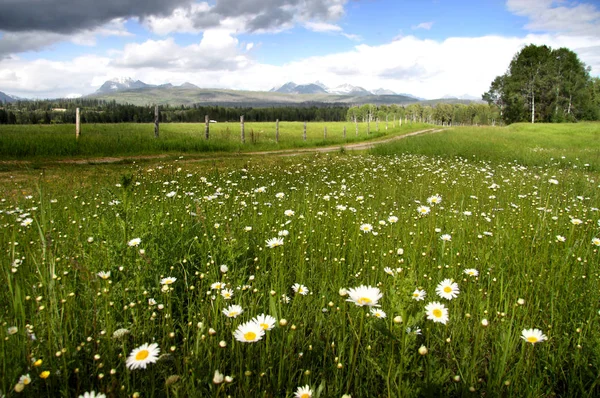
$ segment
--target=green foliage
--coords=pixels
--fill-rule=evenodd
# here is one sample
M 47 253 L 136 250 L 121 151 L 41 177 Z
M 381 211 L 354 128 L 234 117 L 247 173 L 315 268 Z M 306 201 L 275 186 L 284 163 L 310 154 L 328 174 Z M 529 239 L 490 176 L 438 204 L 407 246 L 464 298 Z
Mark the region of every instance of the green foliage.
M 483 94 L 482 98 L 489 103 L 499 107 L 504 121 L 508 124 L 518 122 L 556 122 L 600 119 L 600 108 L 594 99 L 597 92 L 594 81 L 589 74 L 589 69 L 578 58 L 574 52 L 566 48 L 552 49 L 547 46 L 537 46 L 532 44 L 527 46 L 514 56 L 508 70 L 504 75 L 496 77 L 491 84 L 489 91 Z

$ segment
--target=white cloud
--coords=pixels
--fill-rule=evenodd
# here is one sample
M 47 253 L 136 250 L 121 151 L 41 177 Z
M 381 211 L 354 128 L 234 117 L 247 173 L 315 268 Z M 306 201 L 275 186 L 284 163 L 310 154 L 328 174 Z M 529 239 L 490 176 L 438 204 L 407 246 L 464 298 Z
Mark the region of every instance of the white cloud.
M 432 27 L 434 23 L 435 22 L 423 22 L 417 25 L 414 25 L 411 27 L 413 30 L 420 29 L 430 30 Z
M 175 9 L 171 15 L 164 17 L 152 16 L 144 20 L 144 24 L 153 32 L 159 35 L 167 35 L 175 32 L 195 34 L 199 33 L 203 30 L 194 26 L 194 15 L 208 12 L 211 8 L 207 2 L 193 4 L 189 7 L 179 8 Z
M 306 29 L 316 32 L 340 32 L 343 30 L 340 26 L 332 24 L 321 22 L 306 22 L 304 25 Z
M 544 0 L 507 0 L 506 4 L 509 11 L 517 15 L 526 17 L 530 20 L 524 27 L 529 30 L 539 32 L 558 32 L 564 34 L 590 36 L 600 37 L 600 9 L 591 3 L 573 2 L 566 3 L 562 1 Z

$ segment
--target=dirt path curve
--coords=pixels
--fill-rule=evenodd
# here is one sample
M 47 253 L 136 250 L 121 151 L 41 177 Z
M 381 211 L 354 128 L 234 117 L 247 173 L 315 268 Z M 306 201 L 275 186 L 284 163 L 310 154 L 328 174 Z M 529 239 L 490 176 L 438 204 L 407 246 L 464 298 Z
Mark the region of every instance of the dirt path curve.
M 248 152 L 227 153 L 226 156 L 236 155 L 240 155 L 244 156 L 248 155 L 252 156 L 261 155 L 292 156 L 307 153 L 323 153 L 340 151 L 342 147 L 346 150 L 367 150 L 379 145 L 422 134 L 429 133 L 436 133 L 444 130 L 443 128 L 435 129 L 431 128 L 414 132 L 403 135 L 399 135 L 377 140 L 340 145 L 339 144 L 325 147 L 301 148 L 268 151 Z M 159 155 L 144 155 L 134 156 L 112 157 L 77 159 L 67 159 L 46 162 L 50 164 L 108 164 L 121 162 L 127 160 L 148 160 L 169 158 L 173 154 L 161 154 Z M 0 161 L 0 164 L 6 164 L 15 165 L 32 163 L 30 161 L 22 160 L 14 161 Z M 211 156 L 193 159 L 187 159 L 187 161 L 195 161 L 214 160 L 222 157 Z

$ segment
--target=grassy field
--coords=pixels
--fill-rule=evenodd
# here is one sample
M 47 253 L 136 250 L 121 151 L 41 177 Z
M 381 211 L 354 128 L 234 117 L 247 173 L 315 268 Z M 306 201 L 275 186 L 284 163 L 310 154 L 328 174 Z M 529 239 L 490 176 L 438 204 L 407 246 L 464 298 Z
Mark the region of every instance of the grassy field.
M 103 124 L 83 125 L 80 139 L 76 142 L 74 125 L 9 125 L 0 127 L 0 155 L 1 159 L 64 158 L 74 158 L 147 155 L 165 153 L 241 152 L 322 146 L 370 140 L 378 137 L 404 134 L 426 128 L 424 124 L 407 124 L 393 128 L 391 121 L 386 131 L 385 123 L 380 123 L 378 132 L 375 123 L 370 123 L 369 135 L 367 132 L 367 123 L 359 123 L 357 135 L 354 123 L 341 122 L 321 123 L 316 122 L 307 124 L 307 140 L 303 141 L 303 122 L 281 122 L 279 126 L 280 130 L 279 143 L 277 143 L 275 123 L 245 123 L 246 144 L 241 144 L 240 123 L 218 123 L 210 124 L 209 140 L 205 139 L 204 124 L 179 123 L 161 124 L 159 138 L 154 140 L 154 125 L 126 123 L 120 124 Z M 344 125 L 347 130 L 345 139 L 343 135 Z M 327 136 L 324 138 L 324 128 L 327 128 Z
M 459 127 L 432 136 L 424 135 L 408 140 L 401 140 L 388 145 L 375 148 L 372 152 L 381 155 L 386 154 L 409 153 L 436 156 L 453 157 L 458 156 L 469 159 L 500 161 L 515 161 L 521 164 L 534 166 L 557 165 L 564 167 L 577 163 L 581 166 L 588 164 L 596 170 L 600 170 L 600 123 L 595 122 L 572 124 L 537 124 L 533 125 L 525 123 L 514 124 L 506 127 Z
M 600 392 L 600 239 L 600 176 L 597 159 L 586 157 L 598 147 L 580 144 L 598 138 L 592 124 L 560 126 L 514 126 L 504 129 L 461 129 L 410 139 L 384 150 L 390 155 L 352 155 L 347 153 L 188 162 L 183 159 L 130 165 L 66 166 L 0 173 L 0 244 L 5 253 L 0 259 L 0 320 L 3 336 L 0 343 L 0 392 L 8 396 L 75 396 L 93 390 L 109 397 L 294 397 L 307 385 L 315 397 L 516 396 L 598 396 Z M 273 317 L 264 330 L 251 321 L 263 313 Z M 506 149 L 494 152 L 488 141 L 503 142 Z M 353 289 L 362 286 L 379 289 L 355 295 Z M 541 134 L 543 139 L 530 139 L 529 134 Z

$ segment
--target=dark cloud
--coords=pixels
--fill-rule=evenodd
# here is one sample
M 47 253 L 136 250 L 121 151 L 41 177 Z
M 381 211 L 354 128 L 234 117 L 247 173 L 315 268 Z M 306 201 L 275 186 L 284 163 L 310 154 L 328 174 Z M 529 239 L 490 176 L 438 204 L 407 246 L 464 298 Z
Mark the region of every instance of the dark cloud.
M 86 29 L 91 29 L 104 24 L 116 18 L 123 18 L 138 17 L 142 19 L 151 15 L 160 16 L 170 15 L 175 8 L 189 5 L 193 0 L 46 0 L 0 0 L 0 30 L 7 32 L 40 31 L 60 33 L 71 33 Z
M 9 55 L 29 51 L 39 51 L 43 48 L 65 39 L 63 35 L 52 33 L 41 34 L 34 32 L 25 32 L 21 33 L 4 33 L 0 38 L 0 60 L 1 60 Z
M 200 29 L 212 27 L 216 21 L 231 17 L 247 17 L 247 22 L 245 29 L 250 32 L 277 29 L 288 24 L 294 20 L 330 20 L 337 19 L 343 15 L 344 5 L 348 0 L 217 0 L 216 5 L 208 11 L 200 12 L 194 15 L 194 25 Z

